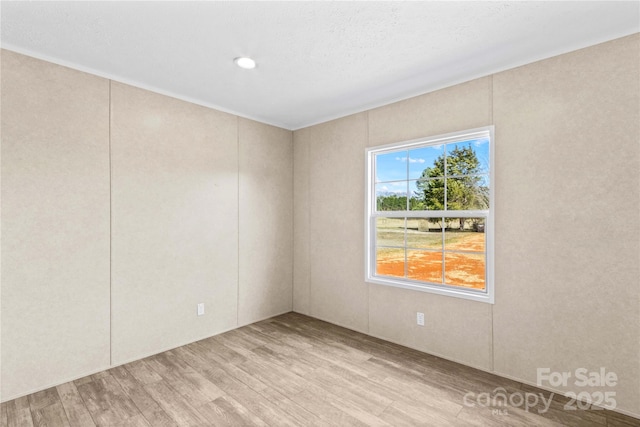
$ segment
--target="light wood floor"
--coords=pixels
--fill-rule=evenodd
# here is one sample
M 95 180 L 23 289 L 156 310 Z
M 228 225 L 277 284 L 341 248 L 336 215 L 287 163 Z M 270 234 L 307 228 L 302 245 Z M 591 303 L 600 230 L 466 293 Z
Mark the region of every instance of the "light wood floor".
M 623 426 L 640 425 L 640 420 L 601 410 L 564 411 L 565 400 L 556 397 L 547 413 L 538 416 L 536 409 L 506 408 L 507 414 L 493 414 L 491 408 L 472 408 L 464 405 L 463 398 L 466 392 L 483 393 L 502 387 L 509 393 L 542 392 L 521 384 L 298 314 L 290 313 L 214 337 L 2 404 L 0 421 L 1 426 L 262 426 L 484 426 L 503 425 L 526 426 Z

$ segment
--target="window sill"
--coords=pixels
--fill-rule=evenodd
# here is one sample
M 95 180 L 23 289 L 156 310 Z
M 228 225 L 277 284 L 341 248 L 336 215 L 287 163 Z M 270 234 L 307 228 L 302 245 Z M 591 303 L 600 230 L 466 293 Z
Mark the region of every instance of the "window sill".
M 365 282 L 370 283 L 388 286 L 425 292 L 440 295 L 464 299 L 486 303 L 494 304 L 494 300 L 493 295 L 483 292 L 475 292 L 462 289 L 458 289 L 451 287 L 438 286 L 421 283 L 414 284 L 410 282 L 402 280 L 395 280 L 391 278 L 375 276 L 373 277 L 366 277 Z

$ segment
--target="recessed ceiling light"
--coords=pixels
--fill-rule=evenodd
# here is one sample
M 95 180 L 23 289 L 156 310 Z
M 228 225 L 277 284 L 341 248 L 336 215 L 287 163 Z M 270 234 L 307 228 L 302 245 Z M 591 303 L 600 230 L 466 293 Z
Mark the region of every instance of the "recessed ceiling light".
M 248 57 L 238 57 L 234 59 L 234 62 L 240 67 L 244 69 L 252 69 L 256 67 L 256 62 L 252 59 Z

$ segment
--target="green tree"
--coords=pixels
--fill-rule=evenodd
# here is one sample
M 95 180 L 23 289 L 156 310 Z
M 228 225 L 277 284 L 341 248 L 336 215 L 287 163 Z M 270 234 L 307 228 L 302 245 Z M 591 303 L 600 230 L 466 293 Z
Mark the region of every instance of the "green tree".
M 483 178 L 477 175 L 481 173 L 480 162 L 473 148 L 470 143 L 467 147 L 457 145 L 448 155 L 446 159 L 446 184 L 445 181 L 445 160 L 444 155 L 439 156 L 434 162 L 433 166 L 425 168 L 417 183 L 418 191 L 414 192 L 414 197 L 424 204 L 424 208 L 431 210 L 445 210 L 445 204 L 447 210 L 476 210 L 488 209 L 489 201 L 489 188 L 483 184 Z M 460 229 L 464 228 L 465 220 L 460 220 Z M 445 201 L 445 183 L 446 185 L 446 202 Z M 434 218 L 433 222 L 438 221 Z
M 407 202 L 407 196 L 400 196 L 393 194 L 392 195 L 380 196 L 377 197 L 377 211 L 393 211 L 406 210 Z

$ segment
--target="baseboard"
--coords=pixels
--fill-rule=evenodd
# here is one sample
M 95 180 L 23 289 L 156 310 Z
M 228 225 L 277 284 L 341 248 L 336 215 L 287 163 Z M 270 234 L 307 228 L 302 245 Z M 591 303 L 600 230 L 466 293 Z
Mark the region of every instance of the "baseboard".
M 186 345 L 224 333 L 238 328 L 234 327 L 235 328 L 226 329 L 211 335 L 206 336 L 177 345 L 168 347 L 163 349 L 129 359 L 125 361 L 100 368 L 96 370 L 92 370 L 76 376 L 66 378 L 66 379 L 49 384 L 43 387 L 36 388 L 26 392 L 11 396 L 8 398 L 3 397 L 1 401 L 3 403 L 38 392 L 63 384 L 105 371 L 136 361 L 149 357 Z
M 281 313 L 270 315 L 248 323 L 235 326 L 230 328 L 226 328 L 210 335 L 208 335 L 176 345 L 173 345 L 147 354 L 143 354 L 116 364 L 108 365 L 94 370 L 88 371 L 76 376 L 66 378 L 29 391 L 8 397 L 2 396 L 0 403 L 7 402 L 19 398 L 73 381 L 111 369 L 168 351 L 206 339 L 255 323 L 285 314 L 292 311 L 288 310 Z
M 505 374 L 497 372 L 489 372 L 500 377 L 519 382 L 523 384 L 544 390 L 553 393 L 566 397 L 573 398 L 573 396 L 567 396 L 568 392 L 559 390 L 549 387 L 545 386 L 541 386 L 535 383 L 517 378 L 510 375 Z M 583 403 L 588 403 L 594 406 L 596 406 L 604 410 L 606 410 L 635 418 L 640 419 L 640 413 L 635 413 L 631 411 L 626 410 L 617 408 L 612 410 L 599 405 L 594 404 L 590 402 L 582 401 L 578 400 Z
M 567 397 L 568 392 L 546 387 L 542 387 L 536 384 L 523 379 L 504 374 L 481 366 L 476 366 L 441 354 L 425 351 L 391 339 L 355 329 L 351 327 L 343 325 L 337 322 L 325 319 L 315 316 L 309 314 L 296 312 L 297 313 L 338 326 L 375 338 L 408 348 L 426 354 L 466 366 L 507 379 L 515 381 L 553 393 Z M 626 410 L 617 408 L 609 411 L 640 419 L 640 414 Z M 606 409 L 599 405 L 593 405 L 604 409 Z M 583 402 L 587 403 L 591 402 Z
M 111 369 L 111 366 L 105 366 L 107 367 L 100 368 L 96 370 L 92 370 L 77 376 L 72 377 L 59 382 L 51 383 L 45 386 L 36 388 L 26 392 L 15 395 L 10 395 L 7 399 L 3 395 L 0 403 L 4 403 L 16 399 L 54 387 L 69 382 L 91 375 L 110 369 Z
M 479 366 L 475 366 L 438 353 L 428 352 L 387 338 L 362 331 L 349 326 L 343 325 L 337 322 L 310 315 L 306 313 L 301 313 L 294 310 L 288 310 L 283 312 L 266 316 L 257 320 L 253 321 L 220 331 L 214 334 L 206 336 L 178 345 L 169 347 L 162 350 L 128 360 L 127 361 L 95 370 L 52 384 L 1 400 L 2 403 L 69 382 L 135 361 L 206 339 L 249 325 L 283 315 L 292 312 L 306 316 L 375 338 L 417 351 L 446 360 L 476 369 L 507 379 L 519 382 L 534 387 L 553 393 L 564 396 L 568 393 L 555 389 L 547 387 L 542 387 L 534 383 L 516 377 L 501 373 Z M 640 414 L 617 408 L 609 411 L 620 413 L 620 414 L 640 419 Z
M 294 311 L 290 309 L 285 311 L 259 318 L 256 320 L 251 321 L 246 323 L 240 324 L 235 328 L 233 329 L 235 329 L 246 326 L 266 320 L 280 316 L 289 313 L 293 312 Z
M 332 324 L 346 329 L 367 335 L 372 336 L 372 335 L 367 332 L 368 331 L 356 329 L 355 327 L 348 325 L 342 324 L 338 322 L 320 317 L 319 316 L 297 312 L 293 311 L 296 313 L 303 315 Z

